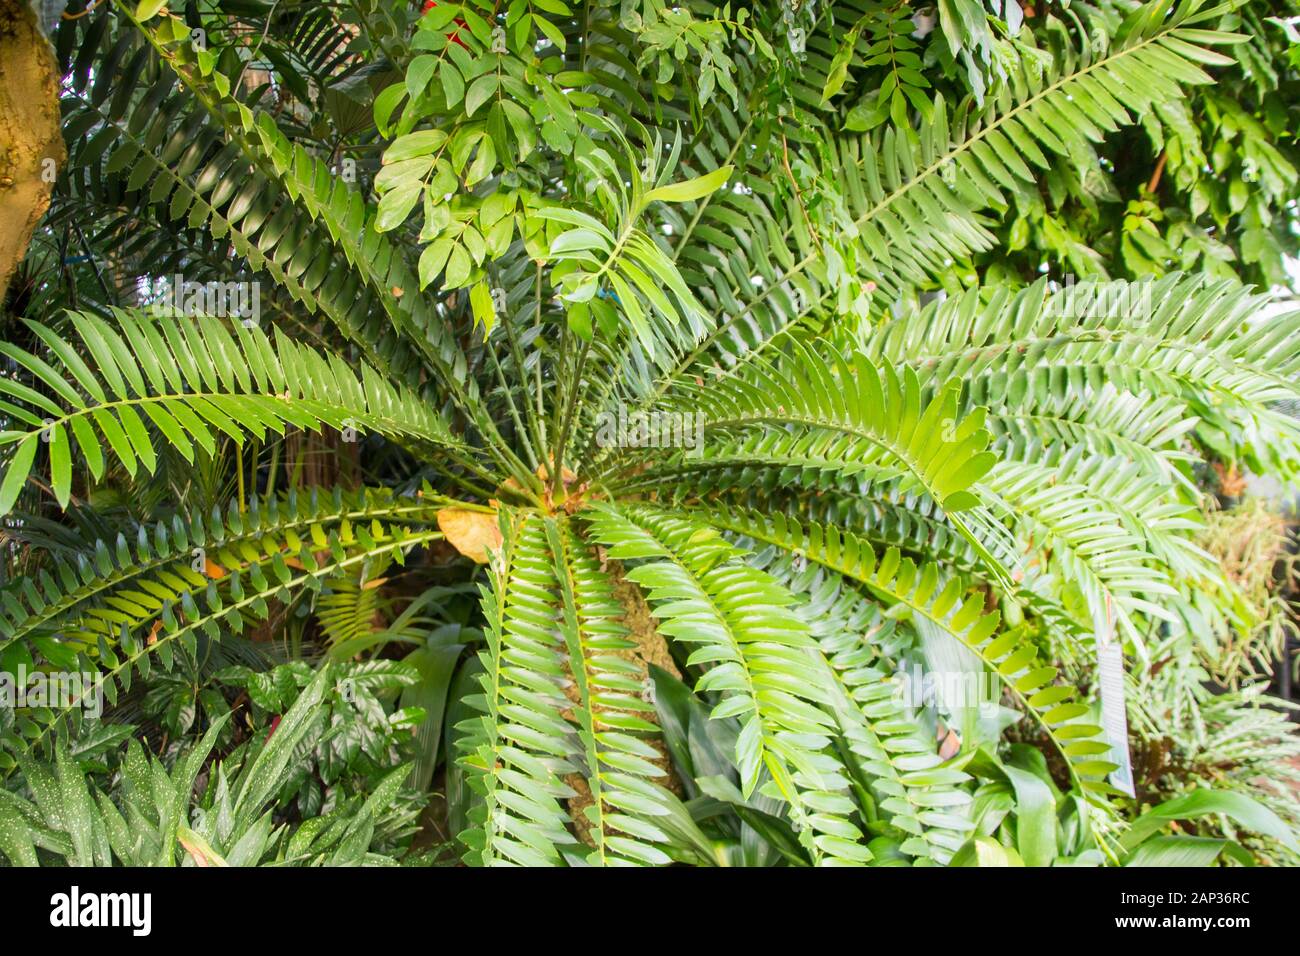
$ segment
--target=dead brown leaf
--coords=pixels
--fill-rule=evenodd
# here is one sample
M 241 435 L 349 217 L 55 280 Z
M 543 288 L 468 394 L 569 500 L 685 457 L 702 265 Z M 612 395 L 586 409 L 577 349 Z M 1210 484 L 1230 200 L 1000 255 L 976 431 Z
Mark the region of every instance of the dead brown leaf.
M 450 544 L 461 554 L 478 563 L 488 563 L 488 548 L 499 549 L 503 542 L 495 514 L 446 507 L 437 513 L 438 526 Z

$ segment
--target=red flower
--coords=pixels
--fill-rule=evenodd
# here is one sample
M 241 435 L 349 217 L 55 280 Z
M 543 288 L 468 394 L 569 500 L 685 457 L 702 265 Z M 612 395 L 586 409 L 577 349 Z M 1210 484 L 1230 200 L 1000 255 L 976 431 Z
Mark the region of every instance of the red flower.
M 466 49 L 470 49 L 459 37 L 459 29 L 450 33 L 446 34 L 450 41 L 456 43 Z M 438 6 L 437 0 L 425 0 L 422 9 L 422 14 L 425 13 Z M 462 18 L 458 16 L 454 21 L 458 28 L 467 26 L 466 21 Z

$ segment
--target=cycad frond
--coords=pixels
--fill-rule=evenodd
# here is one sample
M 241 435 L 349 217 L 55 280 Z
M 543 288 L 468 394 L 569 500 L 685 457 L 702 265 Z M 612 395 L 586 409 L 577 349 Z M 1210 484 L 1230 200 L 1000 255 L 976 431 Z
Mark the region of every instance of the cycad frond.
M 472 701 L 481 715 L 463 724 L 461 761 L 481 802 L 471 814 L 471 828 L 460 836 L 469 849 L 469 860 L 482 865 L 559 865 L 559 848 L 577 842 L 567 829 L 569 817 L 559 802 L 577 795 L 562 778 L 579 770 L 571 758 L 574 750 L 563 714 L 569 703 L 561 687 L 566 673 L 566 647 L 554 629 L 557 583 L 542 521 L 536 517 L 502 518 L 503 545 L 492 565 L 491 585 L 481 586 L 487 648 L 479 655 L 484 669 L 477 679 L 482 691 Z
M 4 343 L 0 349 L 58 398 L 11 379 L 0 379 L 0 389 L 28 407 L 4 403 L 5 410 L 29 428 L 4 432 L 0 442 L 15 446 L 0 487 L 0 513 L 8 513 L 22 489 L 42 444 L 48 444 L 51 488 L 62 507 L 68 503 L 71 487 L 73 437 L 94 479 L 103 475 L 107 461 L 101 436 L 112 455 L 133 475 L 139 466 L 152 473 L 158 459 L 141 411 L 162 437 L 192 462 L 196 445 L 212 455 L 217 434 L 224 433 L 240 444 L 249 434 L 263 439 L 269 430 L 283 434 L 286 424 L 317 431 L 323 426 L 400 436 L 416 444 L 453 447 L 457 444 L 439 413 L 408 389 L 390 383 L 368 366 L 362 364 L 359 374 L 343 362 L 294 343 L 277 330 L 275 344 L 260 328 L 234 323 L 234 336 L 215 318 L 201 316 L 194 321 L 114 311 L 121 335 L 96 315 L 73 313 L 71 317 L 90 362 L 44 325 L 32 322 L 29 327 L 71 373 L 76 386 L 40 356 Z
M 998 633 L 999 616 L 996 612 L 986 613 L 984 593 L 966 593 L 959 578 L 942 579 L 940 569 L 932 563 L 919 566 L 893 548 L 878 558 L 872 548 L 858 536 L 835 527 L 809 524 L 807 528 L 779 513 L 769 516 L 716 510 L 709 520 L 714 526 L 783 548 L 862 584 L 870 593 L 889 605 L 898 604 L 919 615 L 975 652 L 1023 708 L 1031 713 L 1062 752 L 1085 789 L 1105 793 L 1110 789 L 1103 779 L 1116 765 L 1095 758 L 1110 748 L 1096 739 L 1102 728 L 1079 720 L 1090 711 L 1087 706 L 1073 701 L 1074 687 L 1053 683 L 1058 669 L 1042 664 L 1035 646 L 1013 630 Z
M 1300 399 L 1300 313 L 1278 313 L 1243 281 L 1269 275 L 1295 213 L 1281 51 L 1256 37 L 1239 60 L 1220 55 L 1238 8 L 1184 0 L 1042 8 L 1016 24 L 1017 3 L 942 5 L 936 29 L 911 31 L 908 12 L 856 0 L 832 4 L 428 3 L 423 10 L 352 0 L 310 12 L 75 0 L 54 35 L 68 154 L 0 338 L 0 694 L 10 671 L 79 670 L 102 682 L 108 721 L 77 720 L 80 699 L 0 712 L 0 853 L 16 862 L 194 862 L 378 862 L 416 827 L 415 793 L 444 784 L 446 830 L 435 852 L 480 865 L 1093 863 L 1156 860 L 1191 845 L 1177 840 L 1130 853 L 1114 832 L 1151 785 L 1123 745 L 1124 695 L 1159 686 L 1176 718 L 1208 712 L 1194 645 L 1273 614 L 1252 605 L 1204 534 L 1212 492 L 1239 493 L 1242 469 L 1300 475 L 1300 428 L 1280 403 Z M 266 282 L 267 322 L 183 298 L 199 279 L 233 282 L 246 273 Z M 971 700 L 911 687 L 906 667 L 983 679 Z M 328 680 L 350 667 L 363 699 L 339 699 L 319 726 Z M 1204 88 L 1239 72 L 1256 78 L 1249 99 Z M 1058 266 L 1152 280 L 1074 282 Z M 218 745 L 201 799 L 190 773 Z M 1124 653 L 1145 664 L 1125 685 L 1113 668 Z M 148 301 L 174 285 L 177 308 L 164 314 Z M 1243 154 L 1252 174 L 1211 183 Z M 1163 729 L 1134 707 L 1143 740 Z M 162 763 L 123 740 L 143 735 Z
M 130 599 L 130 592 L 155 592 L 160 585 L 152 576 L 164 576 L 173 581 L 195 579 L 206 587 L 206 579 L 282 552 L 295 560 L 306 539 L 318 547 L 329 546 L 329 536 L 346 526 L 373 528 L 373 522 L 404 525 L 413 530 L 436 523 L 437 500 L 400 499 L 381 489 L 368 489 L 358 493 L 335 489 L 331 494 L 313 490 L 309 495 L 292 492 L 280 497 L 247 501 L 243 510 L 233 500 L 224 511 L 217 506 L 210 514 L 175 515 L 170 521 L 158 520 L 151 528 L 140 524 L 133 542 L 123 534 L 114 541 L 98 540 L 78 558 L 75 569 L 70 561 L 58 564 L 57 578 L 44 569 L 34 581 L 29 576 L 0 592 L 0 651 L 59 620 L 86 616 L 88 606 L 112 594 Z M 353 541 L 356 533 L 346 530 L 340 540 Z
M 61 22 L 57 41 L 79 110 L 68 118 L 77 166 L 88 172 L 90 188 L 102 188 L 142 205 L 152 218 L 167 224 L 183 222 L 187 229 L 207 231 L 216 240 L 227 243 L 255 272 L 263 273 L 311 312 L 323 314 L 363 349 L 370 362 L 396 375 L 406 375 L 415 368 L 410 351 L 392 336 L 387 312 L 358 276 L 347 270 L 330 269 L 333 247 L 325 232 L 313 228 L 314 216 L 283 194 L 269 165 L 250 171 L 245 163 L 266 158 L 261 152 L 252 157 L 228 138 L 223 116 L 176 87 L 177 75 L 142 33 L 107 29 L 116 19 L 108 8 L 89 16 Z M 314 182 L 327 191 L 334 182 L 342 212 L 357 213 L 346 183 L 313 164 L 309 166 Z M 189 27 L 179 20 L 166 20 L 167 28 L 188 42 Z M 246 107 L 227 102 L 241 117 Z M 261 142 L 244 141 L 251 152 Z
M 589 802 L 580 808 L 590 826 L 585 832 L 595 845 L 590 861 L 593 865 L 638 864 L 664 864 L 672 859 L 654 845 L 670 840 L 655 820 L 669 814 L 666 804 L 675 799 L 658 782 L 667 772 L 658 764 L 663 755 L 646 741 L 645 734 L 655 734 L 658 725 L 647 719 L 654 707 L 645 701 L 639 667 L 622 654 L 635 645 L 624 636 L 626 629 L 616 620 L 622 611 L 596 561 L 569 527 L 547 522 L 546 531 L 562 599 L 563 629 L 575 694 L 572 720 L 576 723 Z
M 399 558 L 411 549 L 443 538 L 440 531 L 419 530 L 409 533 L 397 526 L 387 529 L 374 522 L 369 529 L 344 525 L 325 539 L 326 556 L 319 559 L 305 542 L 296 557 L 274 549 L 269 557 L 261 555 L 215 580 L 191 570 L 187 565 L 173 574 L 161 573 L 147 589 L 106 600 L 106 610 L 88 613 L 81 638 L 94 642 L 74 652 L 83 673 L 91 674 L 109 703 L 116 704 L 119 691 L 129 691 L 133 676 L 147 678 L 155 658 L 167 669 L 175 653 L 184 653 L 194 660 L 199 636 L 216 641 L 225 632 L 242 633 L 248 620 L 266 620 L 271 614 L 271 601 L 287 599 L 305 588 L 320 588 L 322 581 L 382 556 Z M 85 705 L 79 698 L 49 710 L 47 721 L 33 727 L 27 744 L 32 747 Z
M 888 322 L 869 332 L 863 349 L 870 357 L 912 366 L 932 387 L 940 387 L 958 368 L 978 401 L 990 396 L 1019 404 L 1031 398 L 1043 408 L 1067 400 L 1068 388 L 1102 390 L 1107 383 L 1135 394 L 1199 398 L 1207 403 L 1210 395 L 1262 412 L 1269 403 L 1295 397 L 1300 358 L 1287 344 L 1300 326 L 1300 314 L 1280 314 L 1265 323 L 1251 322 L 1268 299 L 1237 283 L 1171 274 L 1155 281 L 1099 283 L 1087 282 L 1050 294 L 1045 279 L 1019 293 L 997 288 L 986 305 L 972 292 Z
M 1183 4 L 1170 16 L 1165 2 L 1136 13 L 1108 49 L 1096 50 L 1091 43 L 1065 50 L 1061 63 L 1046 71 L 1034 60 L 1021 61 L 999 94 L 982 107 L 969 100 L 954 109 L 937 96 L 931 119 L 921 121 L 917 130 L 901 133 L 891 127 L 856 141 L 848 137 L 836 144 L 836 174 L 844 182 L 853 264 L 839 258 L 840 270 L 892 295 L 938 274 L 958 257 L 991 247 L 993 237 L 978 214 L 985 209 L 1005 210 L 1014 194 L 1036 183 L 1034 171 L 1079 151 L 1148 110 L 1152 104 L 1181 97 L 1181 85 L 1212 82 L 1197 64 L 1224 59 L 1203 46 L 1233 41 L 1233 36 L 1194 28 L 1204 17 L 1193 4 Z M 737 308 L 719 302 L 724 317 L 707 339 L 676 365 L 679 372 L 690 373 L 698 360 L 706 366 L 719 359 L 726 366 L 802 321 L 815 306 L 830 306 L 838 275 L 821 276 L 824 251 L 815 247 L 800 249 L 804 256 L 781 270 L 778 282 L 765 282 L 761 291 L 729 284 Z M 760 207 L 749 234 L 767 235 L 771 221 Z M 733 275 L 753 276 L 756 272 L 741 260 Z M 793 244 L 788 234 L 770 248 L 783 252 Z
M 688 398 L 673 407 L 678 414 L 697 413 L 706 440 L 717 432 L 725 434 L 751 428 L 792 428 L 796 433 L 823 432 L 839 435 L 842 440 L 823 453 L 830 459 L 840 458 L 850 475 L 873 463 L 898 469 L 905 474 L 904 491 L 919 487 L 950 511 L 958 511 L 978 502 L 965 491 L 991 467 L 995 456 L 984 451 L 989 439 L 980 411 L 959 421 L 956 382 L 932 400 L 923 401 L 917 376 L 906 368 L 900 375 L 889 365 L 878 368 L 863 354 L 828 362 L 801 348 L 785 361 L 751 365 L 746 376 L 729 378 L 691 390 Z
M 608 548 L 611 558 L 643 560 L 627 576 L 646 591 L 661 633 L 696 647 L 687 662 L 711 665 L 696 686 L 696 692 L 719 692 L 720 699 L 711 716 L 739 718 L 742 724 L 735 755 L 744 795 L 752 794 L 767 777 L 764 793 L 787 801 L 800 841 L 814 858 L 864 863 L 871 855 L 859 842 L 861 834 L 850 818 L 854 811 L 842 763 L 830 751 L 834 722 L 823 678 L 827 667 L 802 621 L 789 609 L 795 599 L 771 577 L 736 560 L 740 552 L 706 527 L 671 515 L 601 506 L 591 512 L 592 536 Z

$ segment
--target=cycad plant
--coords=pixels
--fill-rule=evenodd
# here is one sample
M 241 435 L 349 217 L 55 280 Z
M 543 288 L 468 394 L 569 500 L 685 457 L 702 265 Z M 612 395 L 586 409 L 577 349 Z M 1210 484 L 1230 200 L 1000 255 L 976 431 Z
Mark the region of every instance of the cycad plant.
M 1228 455 L 1286 474 L 1297 463 L 1297 429 L 1273 404 L 1297 397 L 1299 314 L 1262 315 L 1267 298 L 1234 279 L 1162 266 L 1159 278 L 1064 283 L 996 267 L 1008 223 L 1026 221 L 1048 177 L 1099 175 L 1098 149 L 1137 122 L 1168 129 L 1246 37 L 1223 28 L 1236 4 L 1075 2 L 1023 30 L 1012 0 L 940 20 L 941 47 L 898 8 L 868 2 L 744 5 L 479 0 L 406 9 L 354 0 L 330 8 L 108 0 L 55 30 L 68 157 L 45 228 L 100 264 L 68 283 L 33 282 L 3 345 L 0 508 L 16 546 L 0 614 L 5 665 L 94 672 L 120 722 L 138 721 L 138 688 L 179 667 L 202 681 L 274 667 L 248 648 L 348 661 L 411 655 L 408 705 L 423 708 L 415 789 L 444 788 L 450 830 L 470 864 L 1112 862 L 1128 860 L 1123 676 L 1095 668 L 1099 655 L 1146 668 L 1159 637 L 1188 624 L 1194 595 L 1231 609 L 1231 588 L 1196 538 L 1203 459 Z M 32 786 L 50 774 L 32 762 L 96 733 L 74 700 L 9 721 L 7 774 Z M 920 671 L 974 678 L 978 700 L 902 693 Z M 1287 843 L 1278 818 L 1244 799 L 1206 806 Z M 303 480 L 304 448 L 355 463 L 334 487 Z M 231 854 L 237 836 L 174 821 L 209 860 Z M 207 732 L 202 755 L 230 728 L 199 702 L 179 732 Z M 212 297 L 253 283 L 259 308 L 230 314 Z M 1145 860 L 1208 847 L 1163 836 Z M 1147 817 L 1143 839 L 1174 815 Z

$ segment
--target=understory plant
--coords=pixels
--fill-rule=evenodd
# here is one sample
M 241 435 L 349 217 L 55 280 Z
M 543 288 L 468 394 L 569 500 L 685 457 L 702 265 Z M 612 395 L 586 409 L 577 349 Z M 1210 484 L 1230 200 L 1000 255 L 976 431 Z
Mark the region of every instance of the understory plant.
M 467 863 L 473 865 L 1098 865 L 1283 861 L 1294 853 L 1295 796 L 1237 772 L 1228 787 L 1203 769 L 1223 742 L 1203 733 L 1181 750 L 1182 784 L 1145 790 L 1123 717 L 1185 736 L 1181 716 L 1133 705 L 1153 680 L 1185 680 L 1203 713 L 1261 706 L 1249 690 L 1209 702 L 1204 660 L 1167 642 L 1245 620 L 1240 585 L 1202 544 L 1206 475 L 1223 462 L 1290 479 L 1300 464 L 1300 430 L 1276 403 L 1298 399 L 1300 313 L 1268 308 L 1295 207 L 1286 93 L 1296 68 L 1283 12 L 1234 2 L 946 3 L 932 13 L 872 2 L 666 5 L 656 0 L 297 4 L 75 0 L 53 34 L 68 162 L 6 310 L 0 395 L 0 511 L 9 548 L 0 606 L 0 662 L 6 672 L 88 674 L 87 691 L 2 713 L 0 852 L 12 863 Z M 1221 170 L 1248 163 L 1259 189 L 1223 198 L 1199 166 L 1226 141 Z M 1272 718 L 1258 745 L 1277 757 L 1296 753 L 1291 726 Z M 1275 71 L 1265 90 L 1239 78 L 1255 62 Z M 1128 168 L 1155 150 L 1161 173 Z

